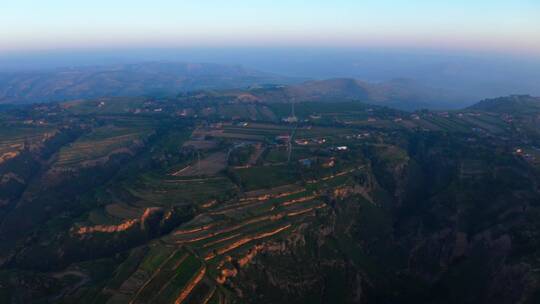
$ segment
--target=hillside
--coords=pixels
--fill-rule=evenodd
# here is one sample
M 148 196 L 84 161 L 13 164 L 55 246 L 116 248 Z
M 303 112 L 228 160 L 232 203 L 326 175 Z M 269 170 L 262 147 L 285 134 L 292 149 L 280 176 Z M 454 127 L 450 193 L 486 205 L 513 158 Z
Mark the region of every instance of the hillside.
M 289 87 L 288 92 L 292 98 L 302 101 L 315 100 L 348 99 L 355 100 L 359 100 L 363 102 L 392 107 L 407 110 L 426 108 L 436 109 L 437 108 L 459 107 L 460 103 L 458 99 L 453 99 L 451 95 L 447 92 L 433 88 L 422 86 L 412 80 L 402 79 L 396 79 L 391 81 L 378 83 L 371 83 L 353 79 L 331 79 L 328 80 L 308 82 L 300 85 L 293 85 Z
M 540 97 L 533 97 L 529 95 L 512 95 L 512 96 L 489 99 L 484 100 L 468 108 L 471 110 L 475 110 L 502 113 L 515 114 L 540 113 Z
M 183 91 L 207 89 L 224 89 L 248 87 L 254 85 L 270 83 L 275 84 L 289 83 L 294 80 L 236 66 L 229 66 L 213 64 L 200 64 L 165 62 L 152 62 L 148 63 L 87 67 L 68 68 L 53 70 L 30 72 L 0 73 L 0 103 L 20 103 L 43 102 L 110 96 L 173 95 Z
M 469 109 L 447 112 L 420 111 L 412 113 L 350 101 L 344 102 L 296 101 L 296 120 L 284 121 L 290 114 L 289 103 L 252 101 L 242 101 L 220 98 L 198 99 L 102 98 L 94 100 L 0 108 L 0 303 L 384 303 L 485 303 L 496 304 L 519 303 L 532 304 L 540 301 L 540 200 L 540 140 L 537 116 L 523 116 Z M 338 94 L 331 88 L 317 87 L 317 94 Z M 340 82 L 343 88 L 358 86 L 354 83 Z
M 441 109 L 458 108 L 463 105 L 458 99 L 454 99 L 451 94 L 440 90 L 421 86 L 411 80 L 401 79 L 380 83 L 371 83 L 349 78 L 337 78 L 335 79 L 307 81 L 299 84 L 258 88 L 247 90 L 233 90 L 218 92 L 213 92 L 208 95 L 198 92 L 192 95 L 212 98 L 219 97 L 226 97 L 242 101 L 255 101 L 267 103 L 300 102 L 332 102 L 355 101 L 405 110 L 415 110 L 424 108 L 433 109 Z
M 255 100 L 266 103 L 281 102 L 323 101 L 330 102 L 354 100 L 406 110 L 414 110 L 424 108 L 436 109 L 447 108 L 459 108 L 463 104 L 448 91 L 422 86 L 412 80 L 400 79 L 379 83 L 371 83 L 349 78 L 340 78 L 324 80 L 314 80 L 301 83 L 302 79 L 282 77 L 237 66 L 226 66 L 214 64 L 198 64 L 163 62 L 87 67 L 78 67 L 44 71 L 9 73 L 0 73 L 0 104 L 17 104 L 60 101 L 106 97 L 122 97 L 151 96 L 156 97 L 173 96 L 180 93 L 191 97 L 212 89 L 212 97 L 237 97 L 242 100 Z

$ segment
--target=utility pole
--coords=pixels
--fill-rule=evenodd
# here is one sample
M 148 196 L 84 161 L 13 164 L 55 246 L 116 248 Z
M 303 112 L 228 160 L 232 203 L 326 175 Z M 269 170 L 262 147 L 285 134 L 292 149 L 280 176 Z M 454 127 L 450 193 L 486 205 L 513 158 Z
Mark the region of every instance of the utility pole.
M 297 126 L 295 125 L 292 130 L 289 137 L 288 141 L 288 145 L 287 149 L 288 153 L 288 161 L 286 162 L 290 163 L 292 152 L 293 147 L 292 145 L 292 141 L 295 135 L 296 130 Z
M 289 137 L 288 142 L 287 153 L 288 151 L 288 158 L 287 162 L 290 163 L 291 159 L 292 151 L 292 142 L 296 129 L 297 125 L 297 120 L 295 114 L 295 106 L 294 108 L 295 101 L 293 98 L 291 101 L 291 113 L 290 120 L 289 118 L 290 123 L 294 123 L 294 125 Z
M 199 177 L 201 176 L 200 165 L 200 153 L 198 149 L 197 151 L 197 171 L 199 175 Z
M 291 133 L 290 137 L 289 137 L 287 150 L 288 154 L 288 158 L 287 162 L 290 163 L 292 151 L 292 145 L 291 141 L 292 133 Z

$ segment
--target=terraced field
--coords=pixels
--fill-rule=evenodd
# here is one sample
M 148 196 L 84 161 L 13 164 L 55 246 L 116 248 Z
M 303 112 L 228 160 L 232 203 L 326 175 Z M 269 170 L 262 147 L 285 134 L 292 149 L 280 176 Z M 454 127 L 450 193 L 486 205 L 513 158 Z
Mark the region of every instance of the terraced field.
M 200 212 L 196 217 L 150 245 L 133 250 L 126 260 L 116 269 L 114 278 L 110 280 L 100 294 L 100 298 L 107 299 L 107 303 L 225 303 L 229 297 L 229 291 L 222 285 L 229 276 L 234 276 L 236 267 L 242 267 L 261 250 L 263 244 L 273 239 L 285 237 L 304 223 L 310 223 L 326 206 L 324 195 L 335 187 L 343 185 L 354 170 L 349 170 L 324 178 L 320 181 L 309 184 L 309 190 L 298 184 L 290 184 L 268 189 L 259 189 L 246 193 L 241 197 L 224 202 L 200 205 Z M 137 214 L 137 208 L 118 204 L 106 206 L 106 212 L 119 217 Z M 335 178 L 338 184 L 332 183 Z M 230 261 L 236 261 L 234 265 Z
M 101 161 L 105 161 L 114 154 L 122 153 L 133 154 L 132 148 L 138 145 L 142 145 L 142 141 L 151 134 L 152 130 L 145 128 L 138 129 L 136 128 L 120 127 L 113 125 L 108 125 L 94 130 L 68 146 L 61 149 L 58 154 L 58 158 L 55 165 L 59 167 L 84 166 L 88 166 Z
M 425 115 L 420 118 L 422 119 L 412 120 L 412 121 L 416 126 L 430 130 L 437 131 L 456 132 L 469 133 L 479 129 L 493 134 L 502 135 L 507 133 L 507 128 L 508 126 L 499 116 L 486 114 L 465 113 L 453 113 L 446 115 Z
M 215 152 L 202 159 L 183 168 L 171 174 L 174 176 L 181 177 L 206 176 L 211 176 L 215 175 L 226 168 L 227 162 L 227 153 L 223 152 Z
M 178 205 L 190 203 L 198 204 L 225 195 L 230 191 L 235 191 L 236 187 L 229 179 L 223 176 L 216 176 L 205 178 L 193 178 L 189 179 L 178 177 L 169 177 L 165 179 L 157 177 L 148 177 L 140 181 L 136 188 L 126 188 L 136 199 L 138 205 L 144 206 L 149 203 L 164 205 Z
M 77 115 L 116 114 L 121 114 L 132 111 L 138 108 L 142 108 L 145 100 L 142 98 L 101 98 L 100 100 L 92 101 L 78 100 L 67 102 L 62 104 L 62 107 L 71 113 Z
M 143 248 L 133 251 L 126 261 L 117 268 L 115 277 L 108 282 L 107 287 L 102 293 L 100 297 L 108 297 L 107 303 L 182 303 L 189 295 L 195 286 L 199 284 L 206 271 L 206 266 L 192 253 L 182 249 L 160 244 L 153 244 L 147 248 Z
M 22 126 L 18 126 L 0 127 L 0 163 L 17 156 L 25 147 L 29 149 L 33 146 L 38 145 L 50 138 L 57 132 L 53 127 L 48 127 Z
M 390 195 L 378 191 L 384 187 L 396 186 L 392 177 L 415 179 L 415 174 L 429 169 L 413 162 L 443 155 L 454 146 L 472 146 L 482 141 L 492 145 L 494 135 L 507 136 L 514 126 L 495 114 L 458 113 L 397 113 L 350 104 L 346 111 L 340 111 L 342 105 L 305 105 L 298 108 L 299 123 L 279 122 L 289 114 L 289 105 L 262 106 L 258 105 L 215 105 L 210 102 L 189 110 L 205 117 L 199 121 L 182 115 L 180 109 L 165 120 L 159 103 L 127 102 L 109 106 L 106 100 L 104 105 L 79 102 L 64 105 L 66 110 L 76 114 L 84 134 L 69 144 L 61 144 L 42 170 L 77 180 L 77 171 L 95 178 L 92 170 L 105 172 L 92 191 L 85 189 L 70 212 L 60 209 L 58 216 L 42 225 L 52 228 L 44 233 L 56 236 L 54 243 L 36 234 L 36 246 L 56 262 L 59 254 L 82 255 L 81 260 L 72 260 L 69 271 L 84 273 L 71 288 L 83 290 L 86 294 L 72 294 L 91 303 L 230 303 L 232 299 L 238 300 L 233 280 L 258 255 L 262 256 L 301 235 L 303 229 L 319 229 L 324 221 L 347 209 L 339 209 L 350 195 L 371 206 L 378 207 L 380 197 Z M 56 129 L 44 126 L 0 131 L 0 155 L 8 155 L 28 142 L 40 142 Z M 489 163 L 480 161 L 466 149 L 461 149 L 458 162 L 448 161 L 449 169 L 453 163 L 462 183 L 489 175 Z M 497 147 L 508 159 L 520 157 L 537 166 L 540 155 L 537 148 L 525 146 L 517 152 L 510 137 Z M 113 169 L 108 160 L 119 154 L 131 155 Z M 95 275 L 87 265 L 102 267 L 101 271 L 109 276 Z M 43 213 L 48 212 L 48 204 L 58 197 L 43 202 Z M 81 245 L 96 251 L 80 254 Z M 423 154 L 411 156 L 415 149 L 423 150 Z M 125 114 L 136 110 L 147 111 L 132 115 Z M 411 176 L 401 176 L 404 167 Z M 368 231 L 378 237 L 377 228 Z M 238 118 L 220 119 L 235 114 Z M 67 201 L 61 208 L 72 207 Z

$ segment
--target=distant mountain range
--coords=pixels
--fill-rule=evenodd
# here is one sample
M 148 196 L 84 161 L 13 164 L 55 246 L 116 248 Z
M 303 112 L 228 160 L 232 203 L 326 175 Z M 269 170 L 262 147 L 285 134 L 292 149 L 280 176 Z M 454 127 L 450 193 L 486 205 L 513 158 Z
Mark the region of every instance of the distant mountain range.
M 404 110 L 414 110 L 423 108 L 438 109 L 463 107 L 464 105 L 459 99 L 455 99 L 445 91 L 422 86 L 413 81 L 405 79 L 398 79 L 381 83 L 371 83 L 349 78 L 337 78 L 335 79 L 307 81 L 302 83 L 285 86 L 257 87 L 246 90 L 231 90 L 219 92 L 197 92 L 190 95 L 206 98 L 214 96 L 226 96 L 241 101 L 250 101 L 271 103 L 282 102 L 307 102 L 311 101 L 324 102 L 359 101 L 365 103 L 391 107 Z
M 240 88 L 269 83 L 276 84 L 285 84 L 302 80 L 284 77 L 249 69 L 239 66 L 232 66 L 212 64 L 203 64 L 160 62 L 104 66 L 67 68 L 45 71 L 0 73 L 0 103 L 25 103 L 46 102 L 85 98 L 94 98 L 108 96 L 174 95 L 179 92 L 196 90 Z
M 163 96 L 174 96 L 180 93 L 184 95 L 197 94 L 213 95 L 237 97 L 242 100 L 268 102 L 337 101 L 348 101 L 353 100 L 405 110 L 415 110 L 423 108 L 436 109 L 452 109 L 466 106 L 464 100 L 447 90 L 424 86 L 410 79 L 396 79 L 388 82 L 372 83 L 349 78 L 339 78 L 324 80 L 312 80 L 284 77 L 238 66 L 164 62 L 145 63 L 90 67 L 68 68 L 44 71 L 0 73 L 0 104 L 16 104 L 59 101 L 79 99 L 90 99 L 102 97 Z
M 453 97 L 450 93 L 443 90 L 423 86 L 414 81 L 406 79 L 396 79 L 391 81 L 379 83 L 371 83 L 358 80 L 357 79 L 332 79 L 328 80 L 307 82 L 303 84 L 290 86 L 286 90 L 294 99 L 303 101 L 314 100 L 349 99 L 406 110 L 412 110 L 422 108 L 457 108 L 464 104 L 457 99 Z

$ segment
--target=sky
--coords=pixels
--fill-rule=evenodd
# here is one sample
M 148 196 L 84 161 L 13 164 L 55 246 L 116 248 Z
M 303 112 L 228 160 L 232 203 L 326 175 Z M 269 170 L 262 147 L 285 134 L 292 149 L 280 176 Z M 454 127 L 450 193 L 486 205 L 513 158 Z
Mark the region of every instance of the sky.
M 0 0 L 0 53 L 71 49 L 212 47 L 375 47 L 486 51 L 495 53 L 540 54 L 540 0 L 382 0 L 373 1 L 361 0 L 305 0 L 94 0 L 90 1 L 68 0 Z

